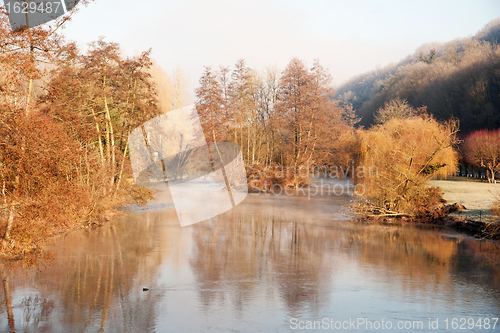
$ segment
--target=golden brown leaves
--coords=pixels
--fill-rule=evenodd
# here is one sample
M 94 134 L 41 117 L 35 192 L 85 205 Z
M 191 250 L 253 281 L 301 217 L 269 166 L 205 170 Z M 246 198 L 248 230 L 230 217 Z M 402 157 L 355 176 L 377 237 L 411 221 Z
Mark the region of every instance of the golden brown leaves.
M 395 119 L 366 131 L 358 130 L 358 146 L 356 152 L 359 165 L 368 168 L 377 168 L 377 176 L 357 179 L 365 188 L 364 196 L 372 210 L 376 209 L 380 212 L 389 212 L 406 214 L 414 216 L 420 215 L 423 207 L 430 207 L 439 202 L 439 196 L 431 195 L 427 182 L 432 176 L 446 176 L 454 172 L 457 164 L 457 154 L 453 148 L 456 141 L 456 127 L 454 123 L 440 123 L 429 117 L 422 118 L 415 117 L 407 119 Z

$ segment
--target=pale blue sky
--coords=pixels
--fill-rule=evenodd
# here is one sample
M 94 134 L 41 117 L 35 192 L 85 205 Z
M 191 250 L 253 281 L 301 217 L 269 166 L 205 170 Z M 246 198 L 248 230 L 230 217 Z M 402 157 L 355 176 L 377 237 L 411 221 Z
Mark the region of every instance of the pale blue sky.
M 292 57 L 299 57 L 311 65 L 314 58 L 319 58 L 322 65 L 330 70 L 335 84 L 339 84 L 353 76 L 386 64 L 397 61 L 414 52 L 421 44 L 435 41 L 444 42 L 460 37 L 467 37 L 474 34 L 491 20 L 500 16 L 500 1 L 494 0 L 466 1 L 376 1 L 356 0 L 352 1 L 314 0 L 300 1 L 270 0 L 227 0 L 221 1 L 183 0 L 179 1 L 159 0 L 148 1 L 114 0 L 96 0 L 96 2 L 81 10 L 67 26 L 64 31 L 68 38 L 77 41 L 83 46 L 101 36 L 119 43 L 129 55 L 149 48 L 153 48 L 153 56 L 165 70 L 170 71 L 177 67 L 189 74 L 192 86 L 196 87 L 204 65 L 216 67 L 220 65 L 232 66 L 239 58 L 246 58 L 248 66 L 259 69 L 275 65 L 282 70 Z

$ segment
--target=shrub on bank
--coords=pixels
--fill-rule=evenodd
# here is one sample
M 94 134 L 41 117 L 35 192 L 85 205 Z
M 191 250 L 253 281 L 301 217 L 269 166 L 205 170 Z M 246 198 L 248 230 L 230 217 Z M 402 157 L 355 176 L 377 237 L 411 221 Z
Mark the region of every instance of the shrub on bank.
M 500 223 L 500 192 L 496 197 L 497 199 L 493 206 L 491 210 L 492 212 L 496 217 L 498 223 Z
M 367 168 L 376 167 L 378 171 L 375 176 L 357 177 L 356 182 L 364 185 L 365 192 L 356 204 L 356 210 L 365 215 L 377 215 L 419 217 L 428 215 L 431 210 L 443 200 L 439 189 L 429 188 L 428 180 L 435 176 L 445 176 L 454 172 L 457 164 L 457 154 L 454 149 L 456 141 L 457 126 L 456 122 L 441 123 L 429 116 L 390 120 L 369 130 L 358 130 L 358 146 L 353 152 L 353 156 L 357 161 L 357 165 Z

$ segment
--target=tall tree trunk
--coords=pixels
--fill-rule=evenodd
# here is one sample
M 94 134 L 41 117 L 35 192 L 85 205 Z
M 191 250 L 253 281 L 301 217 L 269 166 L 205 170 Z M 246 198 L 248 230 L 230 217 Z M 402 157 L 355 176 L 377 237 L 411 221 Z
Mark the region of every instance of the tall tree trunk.
M 102 137 L 98 121 L 95 113 L 92 107 L 91 109 L 94 121 L 96 125 L 96 130 L 98 135 L 98 139 L 99 145 L 101 166 L 104 167 L 104 153 L 103 148 Z
M 235 204 L 234 200 L 227 175 L 225 170 L 225 166 L 223 165 L 223 161 L 222 156 L 218 147 L 215 135 L 215 131 L 213 130 L 212 129 L 213 138 L 213 142 L 217 152 L 219 159 L 221 165 L 222 165 L 221 169 L 223 176 L 226 188 L 228 192 L 233 209 L 234 208 Z M 211 152 L 210 147 L 209 150 L 211 156 Z M 213 164 L 213 159 L 212 162 Z
M 144 124 L 141 124 L 141 128 L 143 135 L 144 141 L 145 139 L 146 146 L 148 150 L 148 154 L 150 158 L 152 164 L 156 163 L 155 162 L 152 149 L 146 132 Z M 161 162 L 164 179 L 164 183 L 168 186 L 168 179 L 165 165 L 164 160 L 162 157 Z
M 30 65 L 31 65 L 29 77 L 28 89 L 26 97 L 26 106 L 25 111 L 26 115 L 28 115 L 30 111 L 31 98 L 33 82 L 33 75 L 31 71 L 35 69 L 34 56 L 34 50 L 33 37 L 31 33 L 28 14 L 26 11 L 26 20 L 28 31 L 29 38 L 30 42 Z
M 26 106 L 25 111 L 26 115 L 28 115 L 30 111 L 31 97 L 32 91 L 33 79 L 30 73 L 30 76 L 29 81 L 27 94 L 26 99 Z
M 116 154 L 115 145 L 114 132 L 107 100 L 107 97 L 104 98 L 104 103 L 106 115 L 107 127 L 108 132 L 107 134 L 108 154 L 110 166 L 110 174 L 111 172 L 110 181 L 110 186 L 114 186 L 115 179 L 116 173 Z
M 114 195 L 116 195 L 116 193 L 119 189 L 123 174 L 124 167 L 126 155 L 127 155 L 129 144 L 128 136 L 130 133 L 130 129 L 128 132 L 126 145 L 125 148 L 122 159 L 119 172 Z
M 251 125 L 247 124 L 247 161 L 250 160 L 250 126 Z

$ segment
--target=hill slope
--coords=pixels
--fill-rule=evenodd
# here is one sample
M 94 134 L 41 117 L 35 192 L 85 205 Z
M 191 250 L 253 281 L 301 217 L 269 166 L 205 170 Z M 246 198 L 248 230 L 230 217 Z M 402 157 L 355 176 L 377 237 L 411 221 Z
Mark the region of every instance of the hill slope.
M 373 123 L 373 113 L 396 96 L 407 100 L 415 107 L 426 105 L 428 111 L 438 119 L 459 118 L 463 133 L 482 128 L 500 128 L 500 18 L 492 21 L 473 37 L 458 39 L 445 43 L 431 43 L 423 45 L 412 54 L 399 62 L 355 77 L 337 89 L 337 99 L 344 103 L 351 103 L 362 120 L 360 125 L 369 126 Z

